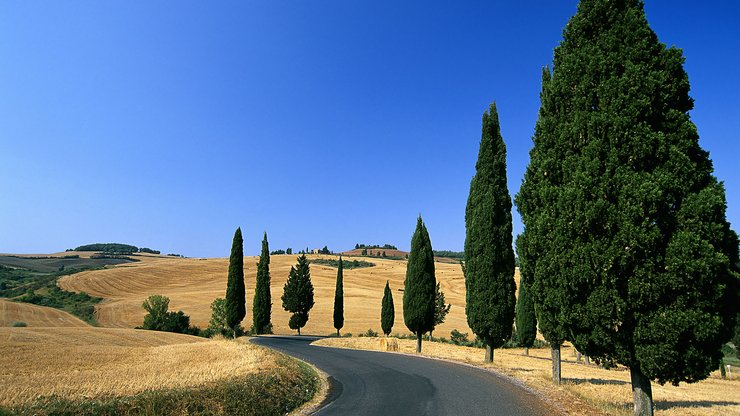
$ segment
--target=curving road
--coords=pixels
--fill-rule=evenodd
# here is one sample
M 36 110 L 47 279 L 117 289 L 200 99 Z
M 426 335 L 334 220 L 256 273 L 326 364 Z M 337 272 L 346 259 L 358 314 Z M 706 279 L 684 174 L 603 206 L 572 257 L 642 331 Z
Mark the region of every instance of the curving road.
M 311 337 L 271 336 L 251 339 L 253 343 L 278 350 L 313 364 L 329 375 L 331 384 L 329 397 L 315 415 L 466 415 L 520 415 L 524 416 L 554 414 L 554 410 L 530 392 L 489 371 L 443 361 L 390 353 L 342 349 L 313 346 L 308 344 L 319 338 Z

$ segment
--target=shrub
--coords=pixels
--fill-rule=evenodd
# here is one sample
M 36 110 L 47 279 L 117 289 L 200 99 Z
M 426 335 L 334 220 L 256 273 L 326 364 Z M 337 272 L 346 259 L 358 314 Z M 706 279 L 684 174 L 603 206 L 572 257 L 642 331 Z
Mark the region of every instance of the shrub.
M 460 345 L 464 344 L 469 342 L 468 335 L 468 333 L 462 333 L 457 330 L 458 329 L 453 329 L 450 334 L 450 340 L 453 344 Z
M 182 311 L 172 312 L 168 311 L 169 298 L 161 295 L 152 295 L 141 305 L 148 312 L 144 319 L 144 322 L 141 328 L 143 329 L 168 332 L 172 332 L 193 335 L 199 335 L 200 328 L 190 326 L 190 318 Z
M 373 329 L 368 329 L 365 333 L 360 335 L 362 337 L 376 337 L 378 336 L 378 332 L 371 330 Z
M 11 326 L 14 327 L 26 327 L 28 326 L 25 322 L 19 321 L 15 321 L 17 322 L 13 322 Z

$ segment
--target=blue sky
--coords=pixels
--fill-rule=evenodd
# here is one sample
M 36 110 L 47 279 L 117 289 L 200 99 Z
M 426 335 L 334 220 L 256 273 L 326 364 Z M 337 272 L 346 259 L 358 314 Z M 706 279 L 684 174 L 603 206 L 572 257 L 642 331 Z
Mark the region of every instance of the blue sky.
M 508 148 L 509 188 L 512 196 L 518 191 L 526 165 L 538 109 L 541 67 L 550 63 L 566 22 L 576 9 L 577 1 L 483 2 L 317 1 L 236 1 L 206 2 L 118 1 L 7 1 L 0 4 L 0 252 L 49 253 L 92 242 L 123 242 L 191 256 L 228 256 L 233 230 L 243 227 L 246 254 L 258 254 L 262 232 L 267 230 L 272 248 L 328 247 L 337 251 L 352 248 L 355 243 L 390 243 L 407 250 L 418 213 L 424 217 L 435 249 L 463 250 L 464 210 L 478 148 L 482 113 L 494 99 L 498 104 L 503 136 Z M 695 104 L 691 116 L 728 192 L 728 218 L 736 229 L 740 219 L 740 190 L 737 137 L 740 126 L 740 2 L 647 1 L 646 10 L 650 24 L 663 42 L 683 49 Z M 523 229 L 515 211 L 514 233 Z

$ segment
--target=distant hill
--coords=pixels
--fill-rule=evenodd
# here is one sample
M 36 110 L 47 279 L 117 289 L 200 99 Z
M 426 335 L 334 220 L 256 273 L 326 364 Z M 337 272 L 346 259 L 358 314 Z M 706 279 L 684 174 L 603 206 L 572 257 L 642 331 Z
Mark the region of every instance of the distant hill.
M 371 248 L 357 248 L 359 249 L 354 249 L 343 252 L 340 254 L 347 256 L 361 256 L 378 257 L 382 258 L 384 252 L 386 257 L 394 258 L 398 258 L 405 259 L 409 252 L 402 251 L 397 249 Z

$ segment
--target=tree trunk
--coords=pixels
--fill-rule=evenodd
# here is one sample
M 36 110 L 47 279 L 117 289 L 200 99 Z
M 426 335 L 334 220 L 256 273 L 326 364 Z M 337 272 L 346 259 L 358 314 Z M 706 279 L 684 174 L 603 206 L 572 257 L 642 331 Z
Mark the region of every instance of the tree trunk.
M 417 353 L 421 353 L 422 341 L 422 334 L 423 333 L 419 332 L 417 334 L 417 344 L 416 351 Z
M 341 330 L 337 329 L 337 337 L 340 337 L 340 331 Z
M 582 358 L 582 353 L 581 355 L 580 351 L 576 350 L 576 360 L 579 364 L 580 363 Z
M 560 345 L 551 347 L 552 367 L 552 379 L 555 385 L 559 385 L 561 381 L 561 352 Z
M 653 403 L 651 385 L 650 380 L 636 367 L 630 368 L 634 409 L 634 416 L 653 416 Z
M 524 354 L 525 356 L 529 356 L 529 347 L 524 347 Z
M 590 359 L 588 355 L 584 355 L 584 361 L 586 365 L 590 365 Z
M 432 332 L 434 331 L 429 331 L 429 341 L 430 341 L 434 340 L 432 338 Z
M 484 362 L 491 363 L 493 362 L 494 354 L 493 347 L 492 349 L 491 344 L 489 340 L 486 340 L 485 343 L 486 348 L 486 352 Z
M 301 335 L 300 331 L 300 327 L 297 329 L 298 332 L 299 337 Z

